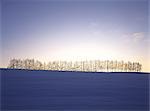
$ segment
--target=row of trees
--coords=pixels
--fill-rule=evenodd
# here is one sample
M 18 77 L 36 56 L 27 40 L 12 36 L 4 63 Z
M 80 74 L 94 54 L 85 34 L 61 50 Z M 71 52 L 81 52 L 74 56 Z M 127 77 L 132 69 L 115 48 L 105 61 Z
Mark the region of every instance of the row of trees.
M 31 59 L 27 59 L 23 60 L 19 59 L 12 59 L 9 64 L 8 67 L 8 68 L 17 69 L 23 69 L 40 70 L 51 70 L 68 71 L 77 71 L 94 72 L 99 72 L 103 71 L 114 72 L 122 71 L 123 72 L 132 72 L 132 71 L 136 72 L 140 72 L 142 69 L 142 65 L 138 62 L 133 62 L 115 61 L 111 61 L 107 60 L 103 61 L 98 60 L 84 61 L 74 61 L 76 62 L 69 61 L 71 62 L 63 61 L 53 61 L 46 64 L 47 63 L 43 63 L 37 60 Z

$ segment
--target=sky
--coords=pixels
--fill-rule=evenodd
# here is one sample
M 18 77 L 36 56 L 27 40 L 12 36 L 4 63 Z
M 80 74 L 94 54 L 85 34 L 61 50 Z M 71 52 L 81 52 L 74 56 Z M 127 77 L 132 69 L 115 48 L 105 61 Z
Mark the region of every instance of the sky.
M 148 50 L 150 41 L 148 34 L 148 0 L 82 0 L 40 0 L 2 0 L 1 3 L 1 33 L 1 61 L 0 63 L 1 67 L 7 67 L 11 58 L 17 58 L 24 59 L 29 58 L 33 58 L 45 62 L 57 60 L 65 60 L 69 61 L 84 60 L 93 60 L 97 59 L 102 60 L 119 60 L 140 62 L 143 66 L 143 72 L 150 72 L 150 54 Z

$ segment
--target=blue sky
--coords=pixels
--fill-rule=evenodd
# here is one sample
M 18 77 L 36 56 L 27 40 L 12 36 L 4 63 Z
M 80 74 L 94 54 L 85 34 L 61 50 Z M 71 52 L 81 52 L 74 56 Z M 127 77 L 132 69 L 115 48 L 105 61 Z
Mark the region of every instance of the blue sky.
M 2 0 L 2 62 L 1 66 L 6 67 L 8 63 L 11 58 L 34 58 L 45 62 L 53 60 L 66 60 L 101 59 L 107 59 L 131 61 L 138 61 L 142 63 L 145 71 L 149 70 L 148 67 L 148 45 L 149 41 L 148 34 L 148 0 L 94 0 L 96 1 L 88 0 L 79 0 L 77 1 L 65 0 L 7 0 Z

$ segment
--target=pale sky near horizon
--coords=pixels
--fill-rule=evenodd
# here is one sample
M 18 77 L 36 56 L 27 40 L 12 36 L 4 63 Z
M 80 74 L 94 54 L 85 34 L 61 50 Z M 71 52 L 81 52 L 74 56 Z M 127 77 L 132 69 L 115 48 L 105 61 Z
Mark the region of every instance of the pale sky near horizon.
M 71 0 L 7 0 L 2 0 L 1 4 L 2 8 L 1 21 L 2 19 L 2 28 L 1 26 L 2 33 L 1 44 L 2 42 L 1 55 L 2 61 L 0 65 L 1 67 L 5 67 L 8 65 L 10 58 L 18 58 L 22 59 L 29 58 L 34 58 L 38 60 L 46 62 L 56 60 L 91 60 L 95 59 L 106 60 L 106 59 L 113 60 L 135 61 L 142 63 L 143 67 L 143 71 L 150 72 L 149 63 L 150 62 L 149 58 L 150 56 L 148 50 L 150 41 L 148 34 L 148 0 L 93 0 L 77 0 L 79 1 Z

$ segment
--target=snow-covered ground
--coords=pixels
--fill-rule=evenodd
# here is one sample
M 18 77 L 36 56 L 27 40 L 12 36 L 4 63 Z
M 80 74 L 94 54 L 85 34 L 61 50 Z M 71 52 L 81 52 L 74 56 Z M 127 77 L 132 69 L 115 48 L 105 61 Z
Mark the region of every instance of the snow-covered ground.
M 103 110 L 108 111 L 113 110 L 117 111 L 125 110 L 130 111 L 128 110 L 148 111 L 149 86 L 148 83 L 150 74 L 134 73 L 97 73 L 75 72 L 69 72 L 47 71 L 35 71 L 19 70 L 1 69 L 1 94 L 2 102 L 1 100 L 2 110 L 61 110 L 92 110 L 90 111 L 97 110 Z

